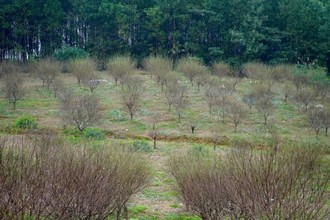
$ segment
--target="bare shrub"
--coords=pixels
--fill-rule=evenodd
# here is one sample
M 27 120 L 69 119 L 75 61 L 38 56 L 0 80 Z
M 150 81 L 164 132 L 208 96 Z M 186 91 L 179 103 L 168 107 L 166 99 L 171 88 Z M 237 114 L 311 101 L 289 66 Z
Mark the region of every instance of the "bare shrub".
M 230 66 L 226 63 L 222 61 L 218 62 L 217 62 L 212 65 L 213 74 L 219 77 L 220 78 L 227 77 L 231 75 L 231 71 Z
M 61 110 L 63 121 L 71 124 L 75 126 L 81 131 L 90 126 L 98 122 L 101 118 L 100 103 L 97 97 L 90 95 L 82 95 L 74 94 L 68 90 L 67 92 L 63 91 L 61 95 L 61 106 L 60 108 Z
M 16 105 L 17 101 L 24 97 L 25 94 L 23 85 L 24 81 L 24 79 L 22 75 L 16 72 L 13 72 L 9 74 L 5 74 L 3 77 L 3 91 L 8 101 L 13 104 L 13 109 L 16 110 Z
M 163 80 L 161 79 L 170 72 L 172 71 L 173 66 L 172 62 L 169 58 L 161 56 L 151 56 L 147 58 L 144 61 L 143 65 L 146 70 L 152 75 L 156 76 L 157 80 L 158 84 L 159 83 Z
M 129 77 L 126 82 L 121 93 L 123 103 L 125 107 L 129 113 L 130 117 L 131 122 L 132 121 L 134 116 L 138 110 L 142 95 L 143 91 L 143 82 L 140 78 L 136 77 Z
M 236 100 L 231 100 L 231 102 L 229 104 L 229 111 L 233 122 L 235 126 L 235 130 L 234 130 L 236 133 L 238 125 L 240 124 L 242 119 L 243 119 L 247 116 L 248 112 L 248 108 L 245 104 L 240 102 Z
M 299 110 L 302 105 L 304 107 L 304 111 L 308 111 L 307 110 L 309 106 L 314 100 L 314 95 L 310 88 L 304 88 L 297 91 L 294 97 L 294 100 L 296 101 Z
M 178 61 L 177 67 L 176 69 L 180 72 L 184 73 L 189 80 L 191 84 L 193 84 L 195 77 L 199 74 L 205 72 L 205 66 L 200 62 L 196 59 L 189 57 L 185 58 L 183 58 Z
M 190 210 L 197 214 L 203 219 L 209 220 L 224 219 L 317 219 L 322 219 L 329 214 L 327 185 L 330 178 L 325 166 L 320 160 L 321 154 L 318 149 L 296 146 L 283 147 L 276 151 L 270 150 L 257 151 L 253 150 L 235 149 L 223 155 L 204 156 L 200 154 L 175 155 L 171 157 L 169 162 L 170 170 L 176 181 L 179 198 L 186 206 Z
M 52 84 L 59 72 L 60 71 L 58 63 L 50 59 L 42 59 L 44 60 L 40 60 L 36 65 L 36 72 L 37 76 L 41 81 L 42 79 L 43 86 L 45 86 L 49 89 L 50 89 Z
M 80 85 L 82 83 L 86 85 L 90 79 L 90 77 L 94 76 L 95 64 L 95 63 L 92 59 L 86 58 L 88 59 L 78 59 L 70 61 L 70 68 L 75 76 L 76 76 L 78 84 Z
M 242 99 L 245 104 L 249 107 L 251 113 L 251 111 L 252 107 L 256 105 L 257 99 L 257 98 L 253 92 L 251 91 L 249 92 L 248 93 L 243 95 Z
M 118 80 L 123 86 L 123 83 L 127 78 L 131 76 L 131 75 L 135 70 L 135 66 L 136 66 L 132 59 L 128 56 L 114 56 L 109 60 L 107 65 L 107 69 L 110 75 L 114 78 L 116 85 L 118 84 Z
M 118 150 L 118 147 L 100 151 L 93 151 L 82 148 L 67 146 L 53 138 L 51 134 L 45 137 L 29 139 L 23 138 L 20 144 L 12 144 L 4 142 L 0 145 L 0 219 L 105 219 L 116 213 L 120 219 L 120 210 L 124 209 L 132 195 L 144 188 L 149 178 L 149 172 L 145 163 L 138 154 L 124 149 Z

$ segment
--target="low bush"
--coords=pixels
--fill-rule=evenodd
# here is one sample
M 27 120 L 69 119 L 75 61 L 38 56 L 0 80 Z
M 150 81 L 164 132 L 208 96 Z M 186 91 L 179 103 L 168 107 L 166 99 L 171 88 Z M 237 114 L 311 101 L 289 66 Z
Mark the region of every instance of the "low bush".
M 85 138 L 87 139 L 96 140 L 101 140 L 105 139 L 105 135 L 103 131 L 101 129 L 95 128 L 86 128 L 83 133 Z
M 36 119 L 31 116 L 22 116 L 24 117 L 20 117 L 16 120 L 15 125 L 15 127 L 21 129 L 36 129 L 37 127 L 37 123 Z
M 153 151 L 153 147 L 147 142 L 145 141 L 134 141 L 133 144 L 133 151 L 143 152 L 148 153 Z

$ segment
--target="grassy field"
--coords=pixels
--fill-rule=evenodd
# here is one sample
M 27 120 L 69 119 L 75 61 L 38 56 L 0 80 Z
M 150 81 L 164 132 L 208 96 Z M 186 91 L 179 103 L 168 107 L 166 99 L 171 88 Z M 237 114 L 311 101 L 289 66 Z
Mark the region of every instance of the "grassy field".
M 111 144 L 117 144 L 139 145 L 139 149 L 147 159 L 153 172 L 153 179 L 147 188 L 133 198 L 129 207 L 130 219 L 139 219 L 194 220 L 199 218 L 186 212 L 184 206 L 177 197 L 174 181 L 168 171 L 167 162 L 169 156 L 180 151 L 202 151 L 208 153 L 214 153 L 212 140 L 215 131 L 219 137 L 219 145 L 214 151 L 222 151 L 227 149 L 235 143 L 239 142 L 243 144 L 264 147 L 270 146 L 274 141 L 268 130 L 268 126 L 264 125 L 262 117 L 254 107 L 245 119 L 239 124 L 237 132 L 234 132 L 234 125 L 229 115 L 225 119 L 225 123 L 221 123 L 221 118 L 216 114 L 210 114 L 204 97 L 205 87 L 198 91 L 196 85 L 192 86 L 186 77 L 179 73 L 180 80 L 188 87 L 189 106 L 184 112 L 181 123 L 177 123 L 177 117 L 173 109 L 169 111 L 162 89 L 147 72 L 140 71 L 136 73 L 144 82 L 144 91 L 139 111 L 133 121 L 129 121 L 129 116 L 121 101 L 121 86 L 115 84 L 113 79 L 105 72 L 97 72 L 98 77 L 104 80 L 93 93 L 101 100 L 102 118 L 101 122 L 94 127 L 104 131 L 105 137 L 98 140 L 90 140 L 72 126 L 63 122 L 59 108 L 60 99 L 54 97 L 53 93 L 46 88 L 42 86 L 42 82 L 33 75 L 27 73 L 24 77 L 25 97 L 17 102 L 17 110 L 13 111 L 12 107 L 4 97 L 4 93 L 0 91 L 0 135 L 16 137 L 28 131 L 15 128 L 17 118 L 25 116 L 31 116 L 36 119 L 38 126 L 36 130 L 49 129 L 61 135 L 68 143 L 76 145 L 84 144 L 94 148 L 106 147 Z M 281 140 L 287 139 L 326 146 L 329 150 L 330 136 L 323 135 L 325 130 L 321 130 L 318 140 L 309 125 L 305 114 L 297 109 L 296 104 L 289 98 L 289 102 L 284 102 L 282 92 L 284 84 L 275 83 L 272 88 L 275 95 L 274 103 L 275 109 L 268 120 L 275 128 Z M 65 74 L 61 73 L 58 77 L 68 86 L 78 93 L 85 94 L 92 93 L 86 88 L 78 85 L 75 77 L 69 73 Z M 244 77 L 237 86 L 233 96 L 240 98 L 258 83 Z M 157 144 L 157 149 L 153 149 L 151 139 L 148 135 L 152 128 L 152 118 L 155 113 L 160 115 L 159 122 L 156 126 L 161 137 Z M 197 122 L 196 132 L 192 135 L 190 125 Z M 326 97 L 325 103 L 330 103 L 330 98 Z M 230 81 L 230 78 L 224 78 L 223 81 Z

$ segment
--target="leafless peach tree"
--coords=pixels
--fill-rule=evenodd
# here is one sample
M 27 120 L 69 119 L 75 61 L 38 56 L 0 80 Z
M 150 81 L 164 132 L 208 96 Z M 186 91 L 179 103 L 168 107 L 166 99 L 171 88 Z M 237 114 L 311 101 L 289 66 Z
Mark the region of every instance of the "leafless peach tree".
M 314 95 L 311 89 L 307 88 L 303 88 L 296 91 L 295 97 L 294 95 L 294 100 L 296 101 L 298 108 L 299 111 L 302 105 L 303 106 L 303 110 L 306 112 L 311 103 L 314 101 Z
M 166 75 L 171 72 L 172 72 L 173 67 L 173 63 L 169 58 L 162 56 L 151 56 L 147 58 L 144 61 L 143 65 L 146 70 L 152 75 L 156 77 L 156 79 L 157 83 L 161 84 L 163 89 L 164 84 L 166 84 Z
M 149 169 L 143 159 L 137 154 L 125 148 L 118 150 L 118 146 L 105 149 L 101 151 L 92 151 L 83 147 L 79 148 L 65 145 L 61 141 L 57 141 L 51 133 L 42 137 L 22 138 L 20 142 L 14 143 L 0 140 L 0 219 L 106 219 L 116 214 L 118 219 L 122 219 L 120 211 L 126 209 L 127 204 L 132 195 L 142 190 L 149 181 Z
M 37 62 L 35 69 L 36 73 L 36 74 L 39 79 L 42 80 L 43 86 L 45 86 L 49 89 L 50 89 L 53 82 L 60 71 L 60 69 L 58 63 L 50 59 L 44 59 Z
M 144 90 L 143 86 L 143 82 L 139 77 L 135 76 L 131 76 L 126 81 L 122 91 L 121 92 L 122 101 L 124 106 L 127 110 L 130 116 L 130 120 L 132 121 L 134 116 L 139 109 L 140 102 L 142 97 L 142 94 Z
M 86 128 L 98 122 L 101 118 L 100 103 L 97 97 L 90 95 L 82 95 L 74 94 L 69 91 L 63 92 L 61 95 L 61 105 L 60 107 L 61 111 L 61 115 L 65 123 L 66 122 L 72 124 L 77 127 L 81 132 Z
M 311 106 L 307 111 L 307 119 L 309 124 L 313 129 L 315 131 L 316 137 L 317 139 L 319 135 L 319 131 L 324 127 L 327 127 L 325 126 L 326 118 L 326 112 L 323 106 L 319 106 L 315 105 L 317 106 Z
M 23 82 L 24 84 L 24 79 L 23 75 L 16 72 L 12 72 L 14 73 L 6 74 L 2 77 L 3 84 L 3 88 L 2 89 L 8 101 L 13 104 L 13 109 L 16 110 L 16 107 L 17 101 L 24 97 L 25 93 L 24 88 Z
M 243 103 L 237 100 L 231 100 L 229 104 L 229 110 L 231 118 L 235 126 L 235 130 L 234 130 L 236 133 L 238 125 L 241 123 L 242 119 L 243 119 L 247 116 L 249 111 L 247 106 Z
M 184 110 L 186 109 L 189 104 L 187 88 L 183 85 L 179 84 L 177 84 L 176 92 L 174 97 L 173 100 L 173 105 L 175 109 L 175 111 L 178 117 L 178 121 L 179 123 L 181 122 L 181 118 Z
M 169 162 L 170 170 L 176 182 L 180 200 L 186 205 L 187 209 L 199 215 L 203 220 L 232 219 L 324 219 L 329 215 L 328 196 L 327 186 L 330 180 L 324 161 L 320 160 L 322 152 L 318 149 L 287 143 L 291 146 L 282 146 L 277 150 L 266 149 L 261 151 L 250 149 L 234 149 L 224 154 L 208 156 L 200 154 L 190 154 L 172 156 Z
M 108 61 L 107 65 L 107 69 L 111 77 L 112 76 L 114 79 L 117 86 L 119 80 L 123 87 L 124 80 L 125 82 L 127 78 L 128 78 L 134 73 L 136 65 L 134 61 L 128 56 L 114 56 Z
M 205 72 L 205 66 L 199 61 L 195 58 L 189 57 L 185 58 L 183 58 L 178 61 L 177 67 L 177 71 L 181 72 L 186 75 L 186 76 L 189 80 L 191 84 L 193 84 L 196 77 L 198 75 L 201 73 Z
M 215 103 L 215 106 L 216 104 L 218 110 L 218 114 L 220 115 L 222 123 L 225 123 L 225 118 L 228 113 L 229 107 L 229 100 L 233 93 L 233 91 L 232 87 L 227 84 L 223 83 L 217 87 L 217 89 L 218 97 Z
M 174 74 L 169 74 L 170 77 L 169 78 L 166 85 L 165 86 L 164 93 L 163 93 L 167 101 L 168 107 L 168 111 L 171 111 L 171 107 L 173 104 L 175 98 L 178 92 L 179 84 L 178 80 L 179 81 L 178 77 Z

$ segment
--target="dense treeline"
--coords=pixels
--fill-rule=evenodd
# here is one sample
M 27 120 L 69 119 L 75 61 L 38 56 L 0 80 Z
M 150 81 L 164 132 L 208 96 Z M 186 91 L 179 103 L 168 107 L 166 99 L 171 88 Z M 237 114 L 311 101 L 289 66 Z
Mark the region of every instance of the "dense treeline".
M 55 50 L 65 45 L 83 48 L 97 58 L 102 59 L 118 53 L 128 53 L 135 57 L 141 58 L 151 54 L 163 54 L 175 59 L 184 55 L 191 55 L 203 58 L 207 62 L 221 59 L 235 63 L 250 60 L 259 60 L 265 62 L 313 62 L 317 60 L 319 64 L 325 66 L 330 56 L 330 41 L 328 37 L 330 33 L 330 2 L 326 0 L 221 0 L 152 0 L 148 1 L 138 0 L 133 1 L 123 0 L 20 0 L 1 0 L 0 19 L 0 59 L 17 58 L 24 60 L 31 57 L 52 55 Z

